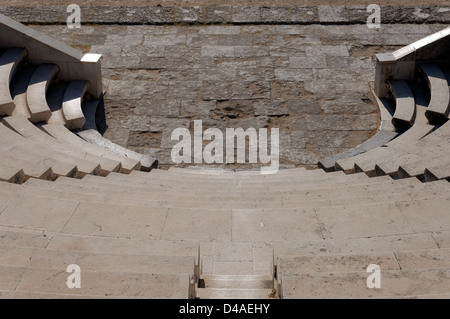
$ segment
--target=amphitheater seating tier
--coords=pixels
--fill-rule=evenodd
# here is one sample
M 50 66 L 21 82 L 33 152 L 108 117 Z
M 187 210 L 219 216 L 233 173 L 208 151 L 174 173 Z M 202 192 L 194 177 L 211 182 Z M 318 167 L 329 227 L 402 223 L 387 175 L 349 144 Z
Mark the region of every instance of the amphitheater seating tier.
M 417 61 L 409 74 L 416 74 L 413 79 L 392 77 L 384 84 L 394 98 L 374 96 L 382 115 L 380 130 L 370 140 L 344 153 L 322 160 L 318 165 L 321 169 L 292 168 L 279 170 L 276 174 L 263 175 L 258 171 L 238 171 L 172 167 L 168 170 L 157 169 L 157 160 L 128 150 L 105 139 L 97 129 L 97 109 L 103 96 L 94 88 L 102 74 L 94 74 L 92 79 L 63 77 L 57 63 L 37 63 L 29 58 L 30 48 L 7 48 L 0 49 L 0 154 L 0 298 L 7 298 L 387 298 L 450 298 L 450 183 L 450 143 L 448 69 L 435 61 Z M 382 272 L 382 290 L 367 287 L 368 265 L 378 265 Z M 82 270 L 82 288 L 69 288 L 67 266 L 77 264 Z M 58 51 L 52 51 L 52 57 L 68 52 Z

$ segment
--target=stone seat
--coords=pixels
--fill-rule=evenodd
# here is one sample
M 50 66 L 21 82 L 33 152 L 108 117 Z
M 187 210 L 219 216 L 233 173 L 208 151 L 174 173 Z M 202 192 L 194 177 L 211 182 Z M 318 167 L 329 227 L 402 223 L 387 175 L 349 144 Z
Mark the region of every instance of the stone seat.
M 369 176 L 373 176 L 376 162 L 380 159 L 388 157 L 400 147 L 405 145 L 409 145 L 418 140 L 434 129 L 433 126 L 425 124 L 423 125 L 417 124 L 395 139 L 388 143 L 387 143 L 385 147 L 379 147 L 362 154 L 336 161 L 336 169 L 341 170 L 348 174 L 356 172 L 366 172 Z
M 12 151 L 20 158 L 29 160 L 31 157 L 35 163 L 46 163 L 51 166 L 53 172 L 59 176 L 72 176 L 76 174 L 81 177 L 86 174 L 100 174 L 100 165 L 83 159 L 76 158 L 70 155 L 55 150 L 44 144 L 39 144 L 28 139 L 10 129 L 3 124 L 0 124 L 0 131 L 2 135 L 2 142 L 4 146 L 4 150 L 8 152 Z
M 184 208 L 182 207 L 209 209 L 242 208 L 269 208 L 273 209 L 284 208 L 306 208 L 356 204 L 382 202 L 391 202 L 397 200 L 408 200 L 422 198 L 427 194 L 440 194 L 444 185 L 437 183 L 423 184 L 414 179 L 408 180 L 401 180 L 389 183 L 380 183 L 369 188 L 362 190 L 357 187 L 348 187 L 345 192 L 331 189 L 304 191 L 299 191 L 292 195 L 280 195 L 270 197 L 270 194 L 262 194 L 261 199 L 253 201 L 232 194 L 223 196 L 211 194 L 207 197 L 203 196 L 190 195 L 180 198 L 175 198 L 170 194 L 159 193 L 155 195 L 146 196 L 146 189 L 138 189 L 134 188 L 128 191 L 124 188 L 96 187 L 92 185 L 82 186 L 76 180 L 59 178 L 62 182 L 53 183 L 32 179 L 26 182 L 22 190 L 13 190 L 14 193 L 34 196 L 58 198 L 109 204 L 135 205 L 153 207 Z M 354 201 L 355 196 L 359 196 L 358 201 Z M 254 194 L 252 198 L 259 198 Z
M 176 172 L 177 174 L 184 175 L 199 176 L 206 175 L 209 177 L 215 177 L 220 176 L 220 178 L 249 177 L 251 178 L 261 175 L 260 170 L 246 170 L 236 171 L 221 169 L 197 168 L 193 168 L 185 169 L 187 168 L 169 167 L 169 173 Z M 303 167 L 299 167 L 295 168 L 290 168 L 289 170 L 283 169 L 279 170 L 276 174 L 284 174 L 288 175 L 293 174 L 302 173 L 307 170 Z
M 57 152 L 70 156 L 89 166 L 99 166 L 101 175 L 105 175 L 112 171 L 116 172 L 120 170 L 120 162 L 101 157 L 90 153 L 78 146 L 67 145 L 54 138 L 48 134 L 39 129 L 24 117 L 20 116 L 11 116 L 3 119 L 4 124 L 27 139 L 34 142 L 47 147 Z M 80 166 L 79 169 L 81 171 Z
M 294 174 L 286 174 L 260 175 L 256 175 L 251 178 L 237 176 L 236 178 L 223 178 L 215 176 L 210 177 L 205 175 L 196 176 L 186 175 L 179 174 L 181 175 L 177 178 L 177 174 L 176 174 L 161 170 L 155 170 L 148 174 L 141 174 L 133 172 L 126 177 L 117 176 L 116 174 L 112 174 L 109 178 L 113 179 L 114 178 L 118 180 L 122 178 L 144 183 L 147 182 L 161 181 L 175 184 L 177 182 L 183 184 L 193 180 L 201 182 L 211 183 L 216 182 L 220 184 L 225 183 L 235 184 L 238 185 L 238 183 L 245 184 L 258 184 L 262 185 L 265 183 L 289 183 L 295 181 L 300 182 L 313 179 L 317 181 L 325 179 L 335 178 L 338 179 L 346 175 L 341 172 L 335 172 L 328 174 L 319 170 L 310 171 L 300 174 L 292 173 Z
M 75 80 L 70 82 L 70 83 L 66 89 L 63 98 L 62 109 L 65 121 L 64 125 L 71 130 L 78 129 L 82 128 L 85 122 L 84 113 L 83 115 L 82 107 L 83 99 L 89 85 L 88 81 Z
M 23 299 L 36 298 L 40 299 L 51 298 L 137 298 L 168 299 L 170 298 L 181 299 L 193 298 L 191 279 L 188 274 L 159 274 L 137 273 L 123 273 L 87 270 L 82 272 L 82 280 L 81 287 L 76 289 L 68 289 L 66 282 L 69 274 L 65 270 L 57 269 L 36 269 L 28 267 L 14 267 L 0 266 L 0 275 L 1 279 L 4 284 L 3 295 L 9 298 L 16 298 Z
M 15 183 L 19 184 L 23 183 L 25 176 L 23 169 L 19 167 L 14 165 L 10 166 L 6 164 L 0 166 L 0 181 Z
M 430 150 L 424 153 L 420 153 L 415 156 L 406 159 L 404 163 L 399 166 L 398 173 L 399 177 L 402 178 L 414 177 L 423 178 L 424 172 L 427 167 L 431 167 L 433 166 L 440 165 L 443 167 L 447 166 L 446 163 L 450 157 L 450 144 L 446 143 L 437 145 Z
M 85 192 L 89 191 L 88 197 L 94 201 L 113 203 L 119 201 L 115 198 L 109 198 L 113 195 L 126 194 L 127 199 L 123 199 L 123 204 L 127 202 L 146 205 L 170 207 L 183 207 L 183 201 L 189 203 L 189 207 L 197 207 L 212 208 L 216 207 L 229 208 L 238 208 L 242 205 L 249 208 L 267 205 L 272 208 L 307 207 L 318 207 L 359 203 L 354 198 L 359 196 L 361 201 L 372 203 L 377 201 L 390 201 L 402 199 L 410 200 L 412 196 L 423 198 L 422 193 L 430 191 L 438 194 L 446 189 L 440 190 L 444 186 L 439 183 L 423 184 L 415 179 L 408 179 L 386 182 L 381 182 L 371 185 L 337 185 L 338 189 L 331 187 L 312 189 L 304 188 L 285 193 L 281 192 L 277 193 L 269 191 L 252 192 L 245 194 L 234 192 L 226 192 L 205 194 L 201 192 L 192 192 L 174 197 L 170 191 L 152 191 L 146 187 L 140 187 L 112 185 L 108 186 L 100 183 L 85 183 L 81 180 L 74 180 L 66 178 L 59 178 L 55 183 L 50 183 L 33 179 L 26 182 L 25 186 L 37 187 L 42 189 L 41 193 L 56 193 L 63 197 L 71 193 L 76 193 L 80 195 L 70 194 L 71 198 L 81 199 Z
M 137 254 L 101 252 L 78 251 L 74 250 L 41 248 L 33 247 L 19 247 L 11 245 L 0 246 L 0 250 L 2 257 L 0 261 L 0 266 L 28 267 L 36 269 L 56 269 L 65 270 L 64 267 L 71 264 L 78 264 L 83 271 L 98 271 L 124 273 L 161 274 L 187 274 L 194 278 L 198 278 L 198 273 L 196 256 L 181 256 L 164 254 L 164 256 L 144 254 L 144 255 Z
M 59 67 L 54 64 L 41 64 L 35 69 L 33 74 L 29 82 L 27 90 L 27 101 L 30 113 L 31 114 L 30 121 L 34 123 L 39 122 L 43 122 L 48 121 L 52 114 L 52 113 L 48 104 L 46 98 L 47 91 L 51 83 L 56 76 L 59 71 Z
M 365 172 L 370 175 L 380 174 L 385 175 L 383 174 L 394 176 L 397 178 L 398 168 L 403 165 L 410 163 L 414 163 L 426 165 L 426 161 L 430 159 L 435 160 L 434 156 L 439 156 L 446 153 L 445 149 L 448 148 L 448 143 L 442 142 L 431 146 L 409 151 L 407 150 L 401 150 L 395 149 L 390 152 L 379 152 L 377 157 L 373 159 L 368 159 L 355 161 L 355 172 Z M 416 176 L 415 174 L 410 176 Z
M 281 277 L 282 287 L 281 295 L 283 299 L 328 298 L 338 299 L 361 298 L 387 298 L 391 299 L 400 298 L 449 298 L 448 283 L 450 279 L 450 270 L 446 269 L 426 269 L 422 270 L 390 270 L 382 271 L 381 289 L 369 289 L 366 284 L 367 279 L 370 274 L 364 271 L 340 273 L 327 273 L 296 275 L 286 275 Z M 414 288 L 411 288 L 411 283 L 414 283 Z
M 416 112 L 416 107 L 413 93 L 410 88 L 407 82 L 402 80 L 392 80 L 388 82 L 396 104 L 395 112 L 392 119 L 392 123 L 396 128 L 404 131 L 411 127 L 414 121 Z
M 427 83 L 430 91 L 430 95 L 431 99 L 426 114 L 427 117 L 432 124 L 441 124 L 448 120 L 450 109 L 450 104 L 449 81 L 440 67 L 435 64 L 429 63 L 427 64 L 420 64 L 419 67 L 420 72 L 424 74 Z
M 0 57 L 0 115 L 9 115 L 14 111 L 15 105 L 11 93 L 10 89 L 12 81 L 20 66 L 27 54 L 27 50 L 20 48 L 10 48 L 5 50 Z
M 0 154 L 0 160 L 3 165 L 13 167 L 21 168 L 24 172 L 24 181 L 28 180 L 29 178 L 33 178 L 49 180 L 52 179 L 53 173 L 51 166 L 43 163 L 37 163 L 33 162 L 28 159 L 22 159 L 9 152 Z
M 347 169 L 353 164 L 354 171 L 359 172 L 363 171 L 372 176 L 380 173 L 383 171 L 377 170 L 377 167 L 386 169 L 385 174 L 394 174 L 397 170 L 405 155 L 423 152 L 446 140 L 449 132 L 450 125 L 445 124 L 437 129 L 432 130 L 429 125 L 418 125 L 417 128 L 412 127 L 410 130 L 415 130 L 406 136 L 408 140 L 398 142 L 389 147 L 378 148 L 369 154 L 360 156 L 337 163 L 338 168 Z M 352 172 L 352 170 L 348 170 L 347 172 Z
M 121 176 L 117 174 L 109 174 L 105 179 L 99 178 L 87 177 L 83 180 L 98 182 L 96 183 L 116 184 L 125 186 L 130 184 L 130 180 L 136 186 L 156 188 L 160 188 L 164 186 L 175 189 L 190 189 L 203 191 L 209 187 L 211 192 L 236 191 L 241 193 L 250 190 L 260 191 L 264 189 L 271 190 L 275 192 L 288 192 L 290 189 L 307 188 L 311 189 L 317 186 L 323 187 L 327 185 L 344 183 L 349 184 L 366 184 L 370 179 L 364 174 L 354 174 L 350 176 L 343 175 L 335 176 L 328 176 L 328 174 L 320 177 L 314 175 L 296 180 L 290 180 L 288 185 L 286 181 L 250 182 L 219 182 L 204 180 L 198 180 L 194 183 L 192 180 L 158 180 L 130 178 L 132 176 Z
M 40 150 L 34 149 L 32 145 L 17 145 L 17 146 L 0 141 L 0 150 L 6 154 L 9 158 L 13 158 L 20 166 L 24 170 L 25 178 L 32 177 L 37 177 L 42 171 L 42 167 L 51 167 L 51 175 L 50 179 L 54 179 L 59 176 L 67 176 L 74 177 L 78 171 L 77 166 L 51 157 L 46 154 L 40 153 Z M 31 156 L 34 161 L 29 161 Z M 0 127 L 0 131 L 2 131 L 1 125 Z
M 425 289 L 430 289 L 430 283 L 426 283 L 427 275 L 437 276 L 436 281 L 439 277 L 448 282 L 447 274 L 441 278 L 441 272 L 447 272 L 450 265 L 450 249 L 446 248 L 429 247 L 418 250 L 416 245 L 407 245 L 378 247 L 379 251 L 375 252 L 341 253 L 327 253 L 319 251 L 314 253 L 307 253 L 299 255 L 291 254 L 285 255 L 281 252 L 277 259 L 277 265 L 279 290 L 284 298 L 300 298 L 304 297 L 348 298 L 353 297 L 351 290 L 347 290 L 349 284 L 357 289 L 358 298 L 364 297 L 411 297 L 425 295 L 443 294 L 448 295 L 450 291 L 445 291 L 444 287 L 440 286 L 441 291 L 431 292 L 422 289 L 421 285 L 417 284 L 407 289 L 400 280 L 405 280 L 405 286 L 409 280 L 414 280 L 409 276 L 414 273 L 419 275 L 418 279 L 425 284 Z M 378 265 L 381 270 L 381 289 L 367 289 L 366 282 L 363 278 L 367 279 L 370 273 L 362 274 L 370 264 Z M 339 286 L 344 286 L 344 296 L 340 295 Z M 426 272 L 426 276 L 421 278 L 422 272 Z M 300 287 L 306 287 L 303 292 Z M 369 295 L 372 290 L 373 295 Z M 323 247 L 321 250 L 326 251 Z
M 10 115 L 18 115 L 23 116 L 30 120 L 31 116 L 30 110 L 27 99 L 27 91 L 30 80 L 37 67 L 36 65 L 28 64 L 22 66 L 13 79 L 11 85 L 11 95 L 12 95 L 15 107 L 13 111 Z M 47 97 L 51 99 L 53 94 L 51 94 L 51 89 Z M 51 103 L 51 100 L 48 100 L 48 103 Z M 51 104 L 48 105 L 51 107 Z
M 426 181 L 433 181 L 441 179 L 445 179 L 449 180 L 450 176 L 450 163 L 448 162 L 448 158 L 442 160 L 439 164 L 432 165 L 427 167 L 424 172 L 424 177 Z
M 138 160 L 134 160 L 109 151 L 87 142 L 79 137 L 75 134 L 70 131 L 63 125 L 59 123 L 54 123 L 52 124 L 47 124 L 42 126 L 41 129 L 45 132 L 58 140 L 62 143 L 75 147 L 84 149 L 87 152 L 94 155 L 102 158 L 120 162 L 121 166 L 120 171 L 123 173 L 129 173 L 134 170 L 140 170 L 140 163 Z
M 195 177 L 195 180 L 223 181 L 256 182 L 261 183 L 267 181 L 277 181 L 281 182 L 283 181 L 300 180 L 306 177 L 310 178 L 314 177 L 319 178 L 334 176 L 335 177 L 345 175 L 341 172 L 331 172 L 328 174 L 322 170 L 308 170 L 302 169 L 300 170 L 296 169 L 291 172 L 287 169 L 285 170 L 279 170 L 277 173 L 264 175 L 259 172 L 257 172 L 251 175 L 243 174 L 231 174 L 223 176 L 221 175 L 214 175 L 200 174 L 196 175 L 179 173 L 172 170 L 165 171 L 163 170 L 153 170 L 148 174 L 140 172 L 131 172 L 130 176 L 135 176 L 145 180 L 155 179 L 172 180 L 191 180 Z

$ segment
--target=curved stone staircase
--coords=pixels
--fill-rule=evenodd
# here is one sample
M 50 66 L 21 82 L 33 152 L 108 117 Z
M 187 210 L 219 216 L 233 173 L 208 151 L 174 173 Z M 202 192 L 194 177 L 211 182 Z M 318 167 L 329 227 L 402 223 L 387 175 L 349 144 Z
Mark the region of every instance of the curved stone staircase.
M 156 162 L 134 155 L 104 139 L 96 129 L 95 110 L 103 96 L 95 89 L 99 74 L 93 74 L 94 80 L 75 72 L 72 78 L 62 74 L 61 64 L 37 63 L 32 49 L 43 50 L 40 45 L 23 48 L 14 45 L 4 48 L 0 57 L 0 91 L 2 119 L 0 126 L 0 159 L 0 296 L 4 298 L 368 298 L 450 298 L 450 173 L 448 169 L 449 103 L 448 64 L 435 57 L 407 65 L 411 78 L 403 77 L 392 59 L 388 68 L 399 71 L 382 78 L 379 68 L 373 98 L 379 102 L 383 117 L 377 141 L 333 159 L 334 163 L 323 170 L 287 169 L 272 175 L 262 175 L 258 172 L 172 168 L 167 171 L 154 169 Z M 72 264 L 80 265 L 81 288 L 69 288 L 67 267 Z M 381 288 L 369 288 L 367 266 L 377 264 L 381 271 Z M 20 33 L 32 32 L 5 19 Z M 445 44 L 448 38 L 446 34 L 433 42 L 434 53 L 439 40 Z M 54 44 L 60 51 L 48 55 L 59 62 L 61 45 Z M 36 41 L 41 41 L 37 33 L 32 33 Z M 83 68 L 82 57 L 77 68 Z

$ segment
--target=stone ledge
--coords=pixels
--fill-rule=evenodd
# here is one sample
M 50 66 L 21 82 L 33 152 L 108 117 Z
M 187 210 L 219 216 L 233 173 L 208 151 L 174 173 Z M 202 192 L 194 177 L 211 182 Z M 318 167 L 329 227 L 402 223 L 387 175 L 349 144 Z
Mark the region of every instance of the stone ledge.
M 82 24 L 111 24 L 132 25 L 151 24 L 149 25 L 170 24 L 365 24 L 372 12 L 367 12 L 367 6 L 349 5 L 321 5 L 319 6 L 298 6 L 294 7 L 280 6 L 233 6 L 203 7 L 199 6 L 185 7 L 168 6 L 134 7 L 129 6 L 89 7 L 81 7 L 81 18 Z M 381 6 L 381 24 L 445 23 L 450 23 L 450 6 Z M 66 6 L 50 6 L 26 7 L 0 6 L 0 13 L 25 24 L 45 24 L 49 25 L 66 23 L 66 18 L 71 14 L 66 12 Z

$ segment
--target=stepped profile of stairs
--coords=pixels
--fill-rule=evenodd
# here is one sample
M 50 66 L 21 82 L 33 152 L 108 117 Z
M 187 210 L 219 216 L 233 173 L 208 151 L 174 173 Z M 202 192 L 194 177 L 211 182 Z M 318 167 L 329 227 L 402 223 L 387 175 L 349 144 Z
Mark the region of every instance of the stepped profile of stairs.
M 200 258 L 200 276 L 196 292 L 196 298 L 201 299 L 261 299 L 276 298 L 276 286 L 274 274 L 273 255 L 272 247 L 266 245 L 262 245 L 246 243 L 205 243 L 201 245 Z
M 448 55 L 450 28 L 390 54 L 378 55 L 373 98 L 379 104 L 382 117 L 379 133 L 361 146 L 318 163 L 324 169 L 288 168 L 266 176 L 260 172 L 181 168 L 157 169 L 157 160 L 119 147 L 101 136 L 105 125 L 102 121 L 103 97 L 99 56 L 81 54 L 0 15 L 0 29 L 10 37 L 0 41 L 9 44 L 0 50 L 0 298 L 157 298 L 204 299 L 395 298 L 450 298 L 450 205 L 449 136 L 450 81 Z M 71 287 L 67 281 L 73 264 L 81 268 L 81 287 Z M 380 287 L 370 287 L 367 282 L 373 264 L 378 268 L 382 277 Z

